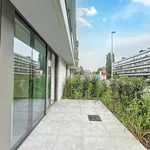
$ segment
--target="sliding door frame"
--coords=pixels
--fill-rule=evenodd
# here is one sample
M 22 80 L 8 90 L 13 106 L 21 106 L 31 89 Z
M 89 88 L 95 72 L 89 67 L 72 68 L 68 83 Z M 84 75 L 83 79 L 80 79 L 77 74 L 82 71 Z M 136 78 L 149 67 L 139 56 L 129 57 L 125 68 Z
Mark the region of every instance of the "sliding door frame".
M 35 34 L 38 37 L 45 43 L 46 47 L 46 55 L 45 57 L 46 59 L 48 54 L 48 50 L 52 56 L 52 52 L 55 56 L 55 83 L 54 81 L 55 87 L 55 92 L 54 90 L 55 96 L 54 94 L 55 98 L 55 102 L 57 99 L 57 92 L 56 94 L 57 88 L 57 67 L 58 55 L 56 53 L 46 42 L 38 33 L 31 25 L 20 13 L 17 9 L 15 12 L 15 14 L 14 18 L 15 18 L 21 22 L 30 32 L 31 36 L 30 43 L 31 48 L 34 49 L 35 41 L 34 42 L 35 38 Z M 46 60 L 45 63 L 46 66 L 45 69 L 46 74 L 45 72 L 45 87 L 46 93 L 45 91 L 44 108 L 44 115 L 39 119 L 38 123 L 33 126 L 32 127 L 33 123 L 33 107 L 31 107 L 33 103 L 33 101 L 31 97 L 29 97 L 29 101 L 28 106 L 29 106 L 28 115 L 29 117 L 27 118 L 31 120 L 28 120 L 28 128 L 27 132 L 23 135 L 22 136 L 15 144 L 11 149 L 12 150 L 17 150 L 19 147 L 29 135 L 34 129 L 43 118 L 46 114 L 47 110 L 46 101 L 47 90 L 47 86 L 46 86 L 48 81 L 47 80 L 47 59 Z M 31 81 L 32 87 L 32 93 L 28 93 L 33 96 L 33 81 Z M 30 76 L 30 80 L 34 79 L 33 78 L 33 76 Z M 15 25 L 14 23 L 14 27 L 15 29 Z M 31 117 L 32 114 L 32 118 L 29 118 Z M 50 108 L 49 106 L 48 110 Z

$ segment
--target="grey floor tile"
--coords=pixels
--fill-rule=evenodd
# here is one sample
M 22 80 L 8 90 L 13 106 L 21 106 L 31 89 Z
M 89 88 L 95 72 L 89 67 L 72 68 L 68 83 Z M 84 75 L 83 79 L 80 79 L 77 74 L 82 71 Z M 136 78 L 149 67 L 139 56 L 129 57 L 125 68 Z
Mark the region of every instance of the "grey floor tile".
M 107 137 L 84 137 L 84 147 L 87 147 L 92 149 L 93 147 L 94 149 L 97 148 L 95 149 L 102 148 L 106 145 L 107 141 Z
M 69 122 L 71 121 L 67 122 L 69 121 L 64 121 L 64 122 L 61 127 L 59 133 L 61 136 L 77 136 L 77 137 L 82 135 L 81 126 L 81 122 Z
M 81 114 L 94 115 L 96 115 L 97 114 L 95 110 L 93 109 L 95 108 L 89 108 L 83 107 L 85 108 L 81 108 Z
M 88 136 L 103 137 L 107 137 L 108 135 L 107 131 L 103 125 L 101 123 L 97 122 L 91 122 L 89 123 L 84 123 L 82 124 L 83 132 L 83 136 Z
M 81 111 L 82 110 L 78 107 L 74 106 L 75 107 L 70 107 L 68 108 L 67 106 L 66 113 L 80 113 Z
M 20 150 L 41 150 L 39 149 L 44 150 L 51 150 L 53 148 L 54 144 L 56 141 L 56 136 L 50 135 L 47 133 L 46 134 L 42 133 L 43 134 L 39 133 L 36 132 L 36 134 L 31 134 L 21 146 L 19 149 Z
M 55 143 L 54 150 L 83 150 L 83 143 L 82 145 L 83 142 L 81 137 L 77 137 L 65 136 L 60 136 L 57 138 L 57 142 Z
M 80 113 L 67 113 L 64 118 L 65 121 L 81 121 L 81 117 L 82 118 Z

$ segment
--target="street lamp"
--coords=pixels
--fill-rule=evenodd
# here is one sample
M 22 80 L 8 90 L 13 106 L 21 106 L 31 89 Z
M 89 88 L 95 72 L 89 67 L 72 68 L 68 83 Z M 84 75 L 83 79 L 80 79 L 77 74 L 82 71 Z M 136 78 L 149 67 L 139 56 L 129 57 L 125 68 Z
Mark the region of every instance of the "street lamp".
M 113 34 L 117 33 L 114 31 L 112 31 L 111 34 L 111 78 L 113 81 Z

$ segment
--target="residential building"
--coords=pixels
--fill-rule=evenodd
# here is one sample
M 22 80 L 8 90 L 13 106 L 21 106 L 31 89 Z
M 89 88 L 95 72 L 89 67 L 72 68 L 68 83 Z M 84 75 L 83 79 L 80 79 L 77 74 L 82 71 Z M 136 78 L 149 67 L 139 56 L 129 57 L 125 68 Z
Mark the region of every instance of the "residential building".
M 31 69 L 32 69 L 32 73 L 37 72 L 35 71 L 40 70 L 40 66 L 39 62 L 32 60 L 31 57 L 25 57 L 14 52 L 14 60 L 13 58 L 14 66 L 14 74 L 29 74 L 31 73 Z
M 51 106 L 55 101 L 59 101 L 62 97 L 63 91 L 63 87 L 66 77 L 71 76 L 71 70 L 75 70 L 78 65 L 78 48 L 79 44 L 76 37 L 76 0 L 31 0 L 33 1 L 25 0 L 0 0 L 0 102 L 1 100 L 0 109 L 0 150 L 15 150 L 18 148 L 40 121 L 47 113 Z
M 146 49 L 148 50 L 144 50 L 138 51 L 140 52 L 132 56 L 127 58 L 123 58 L 123 59 L 114 63 L 114 73 L 116 73 L 121 76 L 132 76 L 143 77 L 148 78 L 146 77 L 150 76 L 150 49 Z

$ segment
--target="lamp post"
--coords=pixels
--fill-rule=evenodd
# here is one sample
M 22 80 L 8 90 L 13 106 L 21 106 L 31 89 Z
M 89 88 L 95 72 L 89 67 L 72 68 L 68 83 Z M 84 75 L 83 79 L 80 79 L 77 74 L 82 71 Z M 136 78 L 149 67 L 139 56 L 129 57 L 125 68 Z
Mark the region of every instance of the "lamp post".
M 117 33 L 114 31 L 112 31 L 111 34 L 111 80 L 113 80 L 113 34 Z

